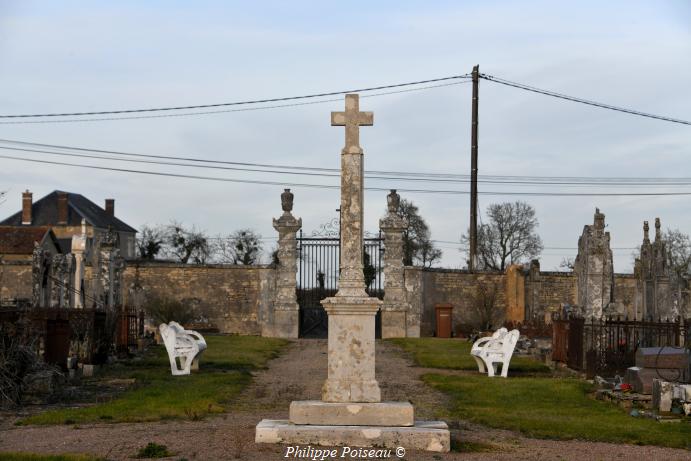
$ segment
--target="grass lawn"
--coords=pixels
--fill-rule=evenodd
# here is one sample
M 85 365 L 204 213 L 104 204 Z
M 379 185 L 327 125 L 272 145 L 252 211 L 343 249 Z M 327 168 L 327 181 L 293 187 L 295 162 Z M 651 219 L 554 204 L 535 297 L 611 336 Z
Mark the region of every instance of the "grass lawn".
M 0 461 L 101 461 L 104 459 L 88 455 L 73 454 L 51 455 L 12 452 L 4 453 L 0 452 Z
M 583 439 L 593 441 L 655 445 L 691 449 L 691 424 L 683 422 L 662 424 L 648 418 L 633 418 L 622 409 L 611 403 L 595 400 L 590 395 L 593 386 L 580 379 L 543 377 L 489 378 L 481 375 L 451 376 L 429 374 L 422 376 L 425 382 L 449 395 L 454 403 L 448 414 L 453 418 L 466 420 L 492 427 L 518 431 L 530 437 L 557 439 Z
M 106 366 L 96 379 L 111 379 L 134 378 L 136 384 L 112 401 L 87 407 L 52 410 L 23 419 L 19 424 L 75 424 L 89 422 L 137 422 L 176 418 L 199 419 L 209 414 L 224 412 L 228 403 L 248 385 L 251 379 L 250 371 L 264 367 L 269 359 L 277 356 L 278 352 L 287 342 L 283 340 L 250 336 L 207 336 L 206 340 L 208 347 L 200 360 L 200 370 L 188 376 L 172 376 L 167 354 L 163 345 L 152 348 L 140 360 Z
M 475 361 L 469 355 L 471 344 L 466 341 L 429 338 L 391 340 L 413 355 L 417 365 L 428 368 L 471 370 L 476 372 L 458 375 L 425 374 L 422 380 L 451 397 L 452 405 L 444 414 L 451 419 L 465 420 L 492 427 L 517 431 L 532 437 L 555 439 L 581 439 L 593 441 L 655 445 L 691 449 L 691 423 L 672 423 L 664 424 L 645 418 L 633 418 L 618 406 L 592 398 L 593 386 L 585 381 L 573 378 L 561 378 L 550 376 L 548 367 L 532 359 L 514 356 L 511 361 L 508 378 L 490 378 L 477 372 Z
M 465 370 L 477 370 L 477 364 L 470 354 L 472 345 L 469 341 L 457 339 L 422 338 L 396 339 L 389 340 L 411 353 L 417 365 L 430 368 Z M 509 376 L 516 374 L 550 373 L 550 367 L 533 359 L 514 355 L 511 360 L 509 370 Z

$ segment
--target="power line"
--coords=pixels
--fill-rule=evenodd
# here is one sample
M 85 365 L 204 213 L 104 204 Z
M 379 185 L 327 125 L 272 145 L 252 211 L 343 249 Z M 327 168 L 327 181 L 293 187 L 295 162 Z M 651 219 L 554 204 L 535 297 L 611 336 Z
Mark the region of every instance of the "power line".
M 340 178 L 340 173 L 321 173 L 298 171 L 290 171 L 239 167 L 232 167 L 202 164 L 202 165 L 174 162 L 111 157 L 67 152 L 58 152 L 45 150 L 0 146 L 0 150 L 5 150 L 63 156 L 94 159 L 136 163 L 210 169 L 277 174 L 283 174 Z M 691 186 L 691 177 L 682 182 L 647 182 L 643 183 L 615 182 L 604 183 L 598 182 L 527 181 L 499 180 L 479 180 L 480 183 L 531 186 L 547 186 L 551 185 L 572 186 L 587 186 L 608 187 L 623 185 L 632 187 L 641 186 L 647 187 L 654 186 Z M 460 184 L 469 183 L 470 179 L 450 179 L 415 177 L 384 176 L 365 174 L 368 179 L 393 181 L 438 182 Z M 140 157 L 150 157 L 144 154 L 131 154 Z
M 69 112 L 34 114 L 18 114 L 0 115 L 0 118 L 10 119 L 19 118 L 37 118 L 50 117 L 83 116 L 138 113 L 201 109 L 208 108 L 260 104 L 289 101 L 308 99 L 339 95 L 349 93 L 357 93 L 425 84 L 458 79 L 469 78 L 467 74 L 465 75 L 459 75 L 395 84 L 349 90 L 335 91 L 305 95 L 263 99 L 241 101 L 221 103 L 205 104 L 152 108 L 144 108 L 117 110 L 107 110 L 83 112 Z
M 255 107 L 248 107 L 237 109 L 216 110 L 199 112 L 171 113 L 152 115 L 86 118 L 66 119 L 30 120 L 8 121 L 0 121 L 0 124 L 35 124 L 58 123 L 68 123 L 89 122 L 112 121 L 180 117 L 217 114 L 224 113 L 255 111 L 262 110 L 303 106 L 342 101 L 339 97 L 338 99 L 327 99 L 316 101 Z M 421 87 L 401 90 L 362 95 L 361 98 L 375 97 L 419 91 L 457 85 L 465 83 L 469 83 L 469 80 Z
M 270 185 L 330 189 L 340 189 L 339 185 L 295 183 L 272 181 L 251 180 L 171 173 L 117 168 L 43 160 L 3 155 L 0 158 L 19 161 L 75 167 L 119 172 L 192 179 L 237 183 Z M 479 194 L 497 196 L 540 196 L 557 197 L 580 196 L 690 196 L 691 192 L 651 192 L 629 193 L 574 193 L 552 192 L 516 192 L 484 191 Z M 399 191 L 410 193 L 421 193 L 463 195 L 468 194 L 468 191 L 453 190 L 409 189 L 400 188 Z M 365 190 L 389 192 L 390 188 L 366 187 Z
M 598 177 L 554 176 L 479 175 L 481 182 L 497 184 L 556 185 L 587 185 L 664 186 L 691 185 L 691 177 Z M 340 176 L 340 169 L 334 168 L 307 167 L 303 166 L 224 161 L 185 156 L 177 156 L 145 154 L 51 144 L 5 139 L 0 139 L 4 143 L 43 147 L 54 149 L 114 155 L 138 158 L 149 158 L 190 162 L 219 165 L 235 165 L 243 167 L 269 168 L 304 171 L 333 172 L 334 174 L 319 174 L 303 173 L 309 176 Z M 373 179 L 388 179 L 379 176 L 390 176 L 394 179 L 415 181 L 419 178 L 434 178 L 434 182 L 456 182 L 461 183 L 470 181 L 470 175 L 439 173 L 407 172 L 395 171 L 366 170 L 366 177 Z M 85 155 L 78 154 L 0 146 L 0 149 L 90 158 L 109 160 L 121 160 L 116 158 Z M 217 168 L 231 170 L 274 173 L 299 174 L 294 172 L 243 168 Z M 177 166 L 196 167 L 196 165 L 167 162 L 138 162 Z
M 578 247 L 549 247 L 545 246 L 547 247 L 543 247 L 544 250 L 578 250 Z M 463 245 L 457 241 L 439 240 L 433 239 L 430 241 L 437 243 L 452 244 L 459 245 Z M 639 249 L 639 247 L 612 247 L 611 250 L 634 250 Z
M 492 76 L 487 74 L 480 74 L 480 78 L 508 86 L 562 99 L 597 107 L 621 112 L 644 117 L 686 125 L 691 125 L 691 121 L 688 121 L 670 117 L 658 115 L 642 112 L 637 110 L 620 107 L 585 99 L 538 88 Z

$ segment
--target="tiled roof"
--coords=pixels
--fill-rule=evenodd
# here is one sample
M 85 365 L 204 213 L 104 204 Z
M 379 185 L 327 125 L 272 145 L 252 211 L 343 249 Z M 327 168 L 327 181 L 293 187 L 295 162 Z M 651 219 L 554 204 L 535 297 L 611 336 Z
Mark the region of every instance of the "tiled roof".
M 0 254 L 32 254 L 34 247 L 34 242 L 41 243 L 48 233 L 52 234 L 49 227 L 42 226 L 40 227 L 30 227 L 0 226 Z M 54 239 L 54 235 L 50 237 Z
M 94 227 L 106 229 L 110 226 L 116 231 L 133 232 L 137 230 L 115 217 L 108 215 L 104 209 L 82 195 L 68 192 L 68 214 L 67 225 L 80 227 L 82 218 Z M 56 226 L 58 221 L 58 208 L 57 204 L 59 191 L 55 190 L 32 204 L 32 226 Z M 21 210 L 4 220 L 0 221 L 0 225 L 21 226 Z

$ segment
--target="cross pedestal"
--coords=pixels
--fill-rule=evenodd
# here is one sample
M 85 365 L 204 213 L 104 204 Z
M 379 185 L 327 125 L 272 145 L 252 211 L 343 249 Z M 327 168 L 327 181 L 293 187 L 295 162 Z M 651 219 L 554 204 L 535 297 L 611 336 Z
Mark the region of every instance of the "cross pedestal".
M 373 124 L 372 112 L 359 112 L 358 94 L 347 94 L 344 112 L 331 113 L 332 126 L 346 126 L 346 142 L 341 154 L 341 233 L 339 290 L 336 295 L 321 301 L 329 317 L 328 354 L 328 376 L 322 388 L 322 401 L 292 401 L 289 421 L 263 420 L 256 428 L 256 442 L 356 446 L 400 447 L 444 452 L 449 451 L 450 439 L 447 425 L 442 422 L 425 423 L 415 422 L 413 407 L 409 402 L 381 402 L 381 391 L 375 377 L 375 315 L 383 303 L 379 299 L 370 297 L 366 294 L 363 270 L 363 151 L 359 144 L 359 126 Z

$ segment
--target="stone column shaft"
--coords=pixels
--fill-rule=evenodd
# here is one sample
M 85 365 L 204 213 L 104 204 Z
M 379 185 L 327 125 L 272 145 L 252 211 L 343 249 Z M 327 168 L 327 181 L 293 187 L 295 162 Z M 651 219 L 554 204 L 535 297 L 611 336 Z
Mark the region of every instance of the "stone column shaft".
M 350 149 L 354 152 L 344 149 L 341 155 L 341 191 L 340 262 L 339 293 L 343 296 L 366 296 L 362 262 L 363 240 L 363 156 L 362 150 Z
M 407 322 L 408 304 L 406 298 L 403 257 L 403 235 L 408 223 L 396 213 L 399 198 L 394 189 L 389 196 L 390 208 L 386 217 L 380 220 L 380 228 L 383 232 L 385 245 L 384 260 L 384 280 L 385 290 L 384 303 L 382 309 L 382 338 L 407 337 Z

